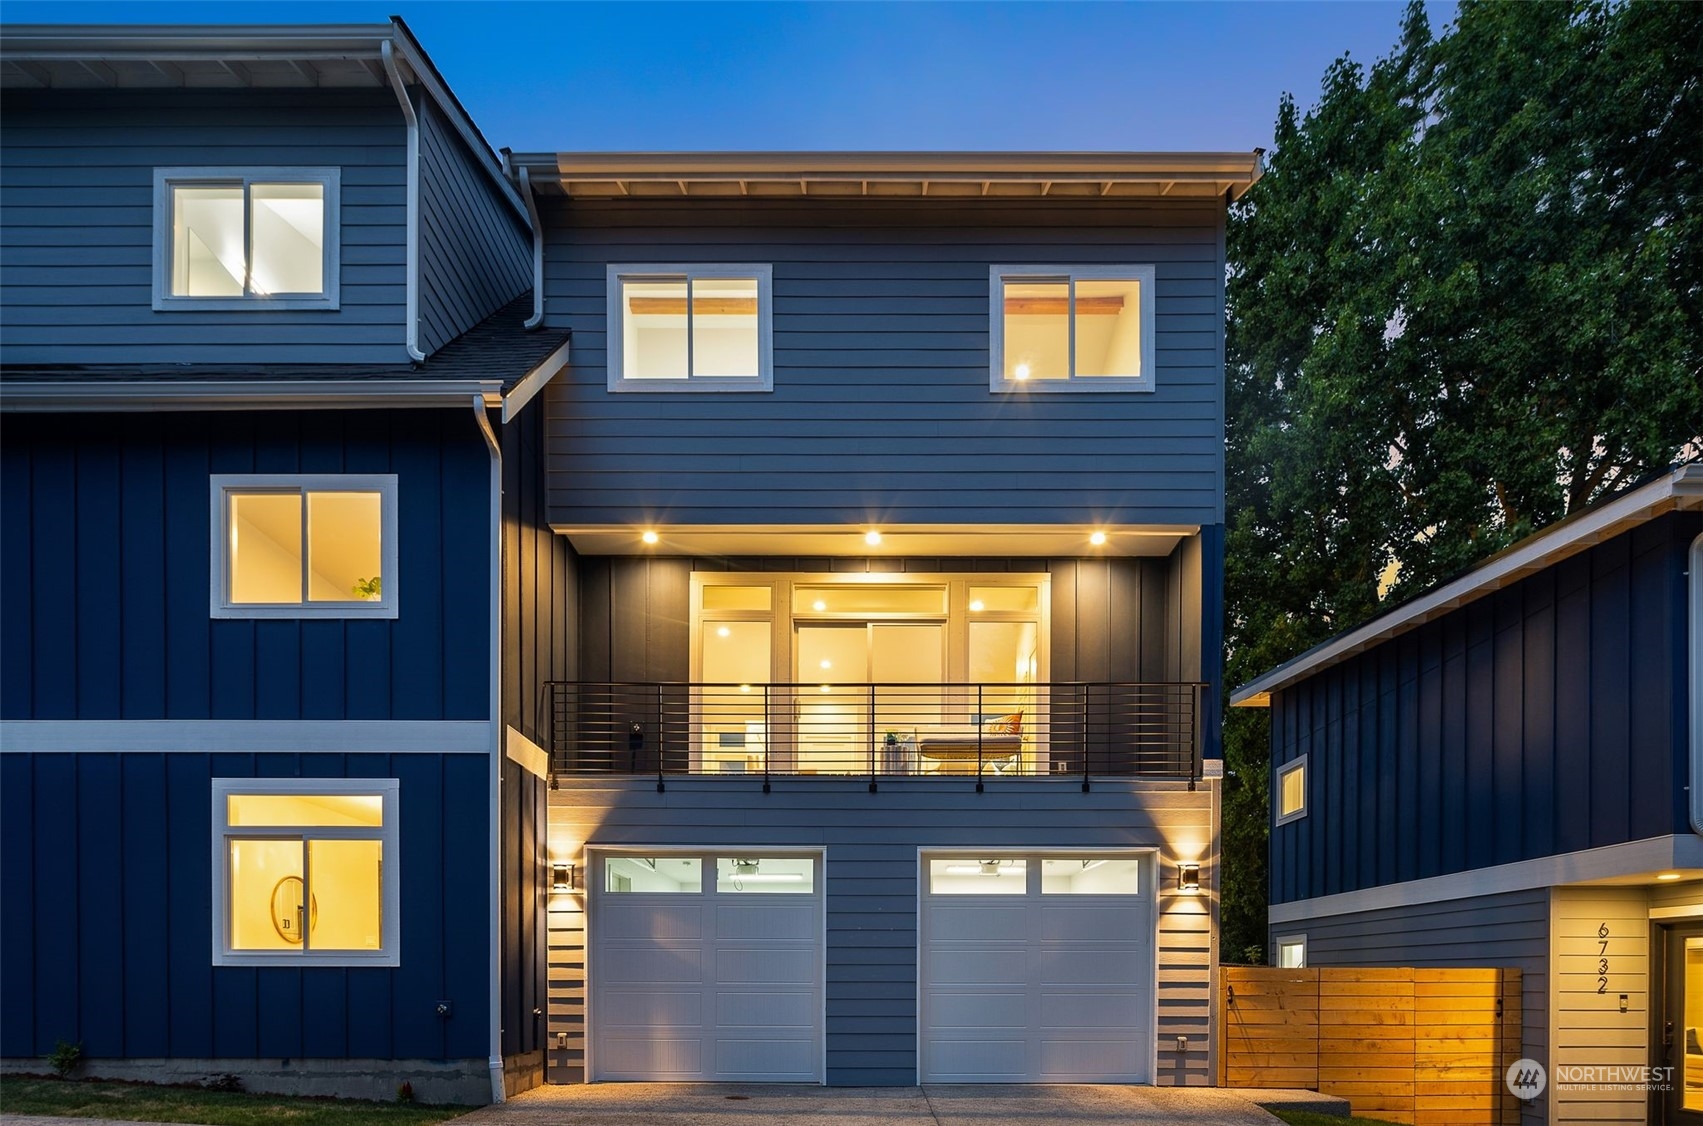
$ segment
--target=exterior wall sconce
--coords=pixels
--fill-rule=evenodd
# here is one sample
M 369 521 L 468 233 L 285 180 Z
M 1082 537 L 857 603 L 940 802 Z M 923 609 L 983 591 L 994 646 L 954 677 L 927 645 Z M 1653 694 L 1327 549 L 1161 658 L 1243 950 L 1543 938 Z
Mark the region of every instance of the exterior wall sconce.
M 1199 870 L 1199 863 L 1181 863 L 1178 865 L 1179 871 L 1179 891 L 1185 894 L 1198 894 L 1200 889 Z
M 570 892 L 576 889 L 576 865 L 569 863 L 553 863 L 551 889 L 553 893 Z

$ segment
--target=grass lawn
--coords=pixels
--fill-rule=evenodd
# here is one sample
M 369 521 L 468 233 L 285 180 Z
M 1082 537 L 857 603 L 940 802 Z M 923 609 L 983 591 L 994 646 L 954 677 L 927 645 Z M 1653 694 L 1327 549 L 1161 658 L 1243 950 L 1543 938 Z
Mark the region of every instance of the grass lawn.
M 11 1114 L 125 1119 L 152 1122 L 200 1123 L 212 1126 L 381 1126 L 429 1126 L 474 1109 L 466 1106 L 435 1106 L 213 1091 L 196 1088 L 120 1082 L 0 1076 L 0 1111 Z
M 1300 1110 L 1282 1109 L 1267 1107 L 1268 1111 L 1290 1126 L 1392 1126 L 1383 1120 L 1358 1117 L 1341 1117 Z

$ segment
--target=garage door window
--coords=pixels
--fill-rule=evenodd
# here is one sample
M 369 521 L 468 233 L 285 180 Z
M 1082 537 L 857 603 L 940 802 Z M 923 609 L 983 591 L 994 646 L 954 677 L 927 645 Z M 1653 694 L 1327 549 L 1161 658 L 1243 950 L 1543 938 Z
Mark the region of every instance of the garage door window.
M 929 860 L 929 890 L 931 894 L 952 895 L 1004 895 L 1021 896 L 1026 893 L 1028 863 L 1025 859 L 964 857 Z
M 702 865 L 700 859 L 693 857 L 625 857 L 610 857 L 605 864 L 605 892 L 620 894 L 698 894 L 702 892 Z
M 1042 895 L 1136 895 L 1141 893 L 1140 876 L 1142 861 L 1137 859 L 1099 858 L 1045 859 L 1041 861 Z
M 739 894 L 813 894 L 815 861 L 807 858 L 764 858 L 747 856 L 718 858 L 716 865 L 716 892 Z

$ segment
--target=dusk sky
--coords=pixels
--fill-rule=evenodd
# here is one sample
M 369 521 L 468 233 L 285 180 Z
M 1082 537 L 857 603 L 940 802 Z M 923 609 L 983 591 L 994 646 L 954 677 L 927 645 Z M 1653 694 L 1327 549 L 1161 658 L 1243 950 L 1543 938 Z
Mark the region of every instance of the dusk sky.
M 1279 97 L 1285 90 L 1311 106 L 1328 63 L 1345 52 L 1365 64 L 1391 51 L 1403 9 L 1395 2 L 1284 3 L 691 3 L 237 2 L 105 2 L 5 0 L 0 15 L 6 22 L 380 22 L 397 12 L 407 21 L 493 145 L 520 150 L 921 149 L 1056 150 L 1241 150 L 1269 146 Z M 1434 31 L 1453 17 L 1452 2 L 1429 5 Z

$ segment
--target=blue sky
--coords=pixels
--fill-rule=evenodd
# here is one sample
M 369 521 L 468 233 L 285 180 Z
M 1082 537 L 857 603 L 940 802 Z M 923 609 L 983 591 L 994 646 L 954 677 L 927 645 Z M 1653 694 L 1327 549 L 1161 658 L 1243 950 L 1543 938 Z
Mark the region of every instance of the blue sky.
M 521 150 L 841 149 L 1242 150 L 1269 145 L 1279 97 L 1286 90 L 1309 106 L 1328 63 L 1345 52 L 1367 63 L 1391 50 L 1403 9 L 1396 2 L 1078 3 L 657 3 L 271 2 L 102 2 L 5 0 L 0 17 L 9 22 L 381 22 L 394 12 L 405 18 L 493 144 Z M 1453 15 L 1453 3 L 1431 4 L 1434 31 Z

